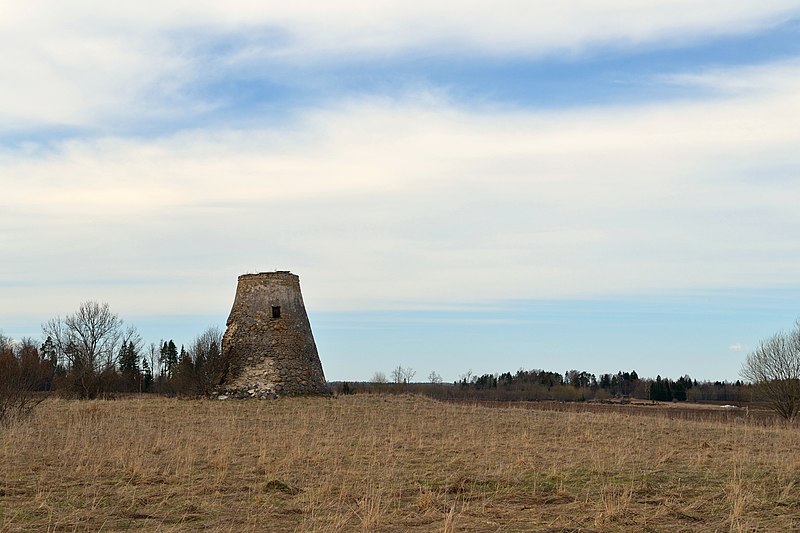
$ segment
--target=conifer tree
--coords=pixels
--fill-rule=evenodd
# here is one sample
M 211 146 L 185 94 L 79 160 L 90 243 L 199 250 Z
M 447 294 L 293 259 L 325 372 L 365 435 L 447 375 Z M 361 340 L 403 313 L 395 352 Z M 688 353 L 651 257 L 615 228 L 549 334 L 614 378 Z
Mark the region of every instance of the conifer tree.
M 139 372 L 138 359 L 138 354 L 135 346 L 133 342 L 123 342 L 120 349 L 119 358 L 119 363 L 120 371 L 124 374 L 134 375 Z
M 193 395 L 198 393 L 198 389 L 194 363 L 191 356 L 182 345 L 180 353 L 179 360 L 173 371 L 173 378 L 172 383 L 178 393 L 182 394 Z
M 147 393 L 151 389 L 152 385 L 154 379 L 152 369 L 151 369 L 146 357 L 143 357 L 142 362 L 142 372 L 143 376 L 142 383 L 142 391 Z
M 51 391 L 54 387 L 54 380 L 56 375 L 63 375 L 64 368 L 59 366 L 57 352 L 51 336 L 48 336 L 42 345 L 40 351 L 42 360 L 46 363 L 47 367 L 46 382 L 46 388 Z
M 118 360 L 124 386 L 127 391 L 134 391 L 138 389 L 137 382 L 140 378 L 139 359 L 138 349 L 132 340 L 127 342 L 123 342 L 121 346 Z
M 161 363 L 168 378 L 171 378 L 176 367 L 179 361 L 177 348 L 173 340 L 171 338 L 169 341 L 165 341 L 161 349 Z

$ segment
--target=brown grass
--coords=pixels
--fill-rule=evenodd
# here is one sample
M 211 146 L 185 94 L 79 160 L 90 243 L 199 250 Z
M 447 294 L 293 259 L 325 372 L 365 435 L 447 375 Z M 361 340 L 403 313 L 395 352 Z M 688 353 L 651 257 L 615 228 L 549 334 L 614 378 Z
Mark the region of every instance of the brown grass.
M 796 428 L 743 422 L 693 421 L 610 412 L 553 412 L 442 403 L 420 397 L 361 395 L 334 399 L 300 398 L 275 401 L 188 401 L 154 398 L 86 402 L 47 400 L 32 418 L 0 432 L 0 531 L 383 531 L 788 531 L 800 528 L 800 435 Z

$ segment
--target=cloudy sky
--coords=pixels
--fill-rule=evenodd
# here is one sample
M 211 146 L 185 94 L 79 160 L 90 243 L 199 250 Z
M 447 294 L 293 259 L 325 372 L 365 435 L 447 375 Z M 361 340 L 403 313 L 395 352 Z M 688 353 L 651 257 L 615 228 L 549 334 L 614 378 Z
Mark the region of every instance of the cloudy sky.
M 6 335 L 40 337 L 42 321 L 74 311 L 82 300 L 101 300 L 140 329 L 147 342 L 170 338 L 184 344 L 211 324 L 223 326 L 241 273 L 285 269 L 299 274 L 326 375 L 331 380 L 358 380 L 403 364 L 423 378 L 433 369 L 450 381 L 470 369 L 477 373 L 533 368 L 603 372 L 636 369 L 640 374 L 736 380 L 743 356 L 762 338 L 791 325 L 800 315 L 800 8 L 795 0 L 676 0 L 472 1 L 298 2 L 166 0 L 153 4 L 0 0 L 0 327 Z

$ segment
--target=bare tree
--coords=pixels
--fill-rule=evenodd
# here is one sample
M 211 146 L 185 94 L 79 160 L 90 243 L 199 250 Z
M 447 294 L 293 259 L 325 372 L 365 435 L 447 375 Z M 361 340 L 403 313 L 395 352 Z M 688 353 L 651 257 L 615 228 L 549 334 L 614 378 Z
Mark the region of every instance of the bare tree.
M 428 381 L 433 384 L 441 384 L 442 382 L 442 378 L 440 374 L 439 374 L 435 371 L 431 371 L 431 372 L 428 376 Z
M 1 427 L 30 414 L 35 406 L 43 400 L 44 396 L 38 396 L 33 393 L 39 385 L 43 376 L 42 368 L 38 366 L 39 356 L 35 346 L 30 339 L 24 339 L 22 343 L 14 343 L 11 339 L 0 333 L 0 427 Z M 32 364 L 35 358 L 36 365 Z
M 757 348 L 748 355 L 740 372 L 741 376 L 754 384 L 758 395 L 767 402 L 772 409 L 787 420 L 793 420 L 800 410 L 800 320 L 789 333 L 780 332 L 761 342 Z
M 416 374 L 416 371 L 412 368 L 404 368 L 399 364 L 398 367 L 391 371 L 391 375 L 393 382 L 399 384 L 410 383 L 413 378 Z
M 155 343 L 151 342 L 148 346 L 147 351 L 147 356 L 149 367 L 154 376 L 160 373 L 159 349 Z
M 116 313 L 111 312 L 108 304 L 88 301 L 80 304 L 76 313 L 65 317 L 52 319 L 42 326 L 44 336 L 52 339 L 55 350 L 68 368 L 68 379 L 74 390 L 81 398 L 93 398 L 106 389 L 108 380 L 113 374 L 120 347 L 123 342 L 133 342 L 139 346 L 140 340 L 134 328 L 123 329 L 123 322 Z
M 403 383 L 403 378 L 405 374 L 405 369 L 401 365 L 397 365 L 399 366 L 392 370 L 391 374 L 391 378 L 393 383 L 399 384 Z
M 193 372 L 192 387 L 194 393 L 201 395 L 208 395 L 218 386 L 223 376 L 224 364 L 221 352 L 221 346 L 223 333 L 219 327 L 212 326 L 196 337 L 187 351 L 192 362 Z
M 388 383 L 388 380 L 384 372 L 378 371 L 376 371 L 373 375 L 370 381 L 372 383 L 379 384 L 383 384 Z

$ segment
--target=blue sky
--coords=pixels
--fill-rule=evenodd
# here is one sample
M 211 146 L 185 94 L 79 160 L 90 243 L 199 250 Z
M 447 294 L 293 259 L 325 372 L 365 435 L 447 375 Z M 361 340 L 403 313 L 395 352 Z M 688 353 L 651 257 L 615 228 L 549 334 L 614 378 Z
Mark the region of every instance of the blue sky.
M 601 372 L 636 369 L 640 374 L 735 380 L 747 350 L 800 317 L 800 151 L 800 7 L 789 1 L 653 0 L 643 5 L 620 1 L 547 3 L 506 0 L 493 3 L 345 1 L 331 5 L 166 0 L 148 8 L 85 0 L 74 3 L 4 4 L 0 10 L 0 196 L 0 329 L 9 336 L 39 336 L 42 321 L 72 312 L 85 299 L 104 301 L 141 331 L 147 343 L 168 337 L 185 344 L 209 325 L 224 325 L 239 273 L 286 269 L 299 274 L 328 380 L 359 380 L 401 364 L 451 380 L 466 372 L 501 372 L 522 367 Z

